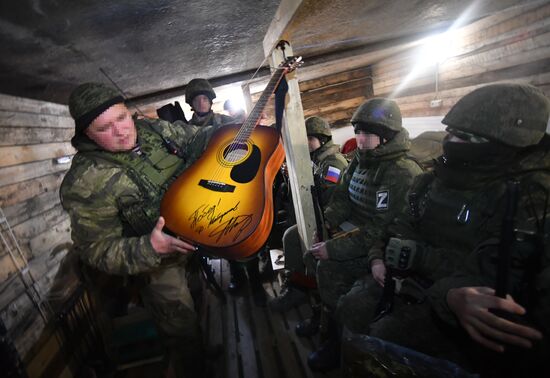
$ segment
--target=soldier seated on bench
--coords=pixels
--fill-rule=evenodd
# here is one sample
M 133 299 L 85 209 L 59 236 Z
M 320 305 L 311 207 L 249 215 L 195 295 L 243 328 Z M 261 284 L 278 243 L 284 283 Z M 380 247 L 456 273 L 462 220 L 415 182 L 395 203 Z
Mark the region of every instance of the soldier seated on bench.
M 372 273 L 355 283 L 353 289 L 339 300 L 337 316 L 353 332 L 363 333 L 401 345 L 438 358 L 444 358 L 459 364 L 468 370 L 490 376 L 549 376 L 550 294 L 550 247 L 547 243 L 550 230 L 548 220 L 550 212 L 550 170 L 549 137 L 546 133 L 550 111 L 550 102 L 541 90 L 529 85 L 509 84 L 495 84 L 477 89 L 459 100 L 442 121 L 447 127 L 448 134 L 443 143 L 444 154 L 436 161 L 434 171 L 418 176 L 410 190 L 408 208 L 401 213 L 369 251 Z M 400 285 L 395 286 L 391 276 L 399 278 Z

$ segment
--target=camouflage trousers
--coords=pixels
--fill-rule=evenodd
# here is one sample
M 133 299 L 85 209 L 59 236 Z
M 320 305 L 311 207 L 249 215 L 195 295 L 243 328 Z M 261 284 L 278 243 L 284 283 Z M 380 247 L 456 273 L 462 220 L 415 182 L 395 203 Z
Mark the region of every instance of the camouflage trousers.
M 419 298 L 413 303 L 406 301 L 398 295 L 394 295 L 392 312 L 373 322 L 377 305 L 382 295 L 383 289 L 370 274 L 356 281 L 346 295 L 342 296 L 338 302 L 336 314 L 337 318 L 346 328 L 355 333 L 367 334 L 434 357 L 447 359 L 465 367 L 469 365 L 454 338 L 449 337 L 449 333 L 441 322 L 437 320 L 425 298 Z
M 151 313 L 161 336 L 171 355 L 170 358 L 177 377 L 189 377 L 200 376 L 203 370 L 204 352 L 202 337 L 192 298 L 188 286 L 184 265 L 174 265 L 176 266 L 165 267 L 148 274 L 147 284 L 142 288 L 140 292 L 144 305 Z
M 355 281 L 370 272 L 369 263 L 367 257 L 343 261 L 329 260 L 320 260 L 317 267 L 317 282 L 320 296 L 324 304 L 328 306 L 331 310 L 335 310 L 340 297 L 348 292 L 352 287 Z
M 186 270 L 187 259 L 180 259 L 180 261 L 170 266 L 164 266 L 152 272 L 126 277 L 109 275 L 83 265 L 80 269 L 84 280 L 96 298 L 101 316 L 111 318 L 126 314 L 128 301 L 139 293 L 144 306 L 148 310 L 152 317 L 166 350 L 170 353 L 170 360 L 176 372 L 176 377 L 197 377 L 202 375 L 204 358 L 202 337 L 192 297 L 188 286 Z
M 392 311 L 373 323 L 374 313 L 383 290 L 370 275 L 355 282 L 351 290 L 339 299 L 336 314 L 337 318 L 346 328 L 355 333 L 366 334 L 425 354 L 437 358 L 448 360 L 471 372 L 477 372 L 489 377 L 543 376 L 540 372 L 548 373 L 550 365 L 543 362 L 548 354 L 548 343 L 541 343 L 532 349 L 508 348 L 507 354 L 493 352 L 474 342 L 460 326 L 452 326 L 441 321 L 432 310 L 428 301 L 423 298 L 410 302 L 410 296 L 395 295 Z

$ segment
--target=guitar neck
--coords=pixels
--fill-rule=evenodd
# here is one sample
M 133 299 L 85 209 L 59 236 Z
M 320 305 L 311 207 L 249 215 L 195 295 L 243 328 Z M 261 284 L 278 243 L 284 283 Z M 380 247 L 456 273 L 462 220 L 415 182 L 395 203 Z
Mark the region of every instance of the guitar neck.
M 250 136 L 253 130 L 258 123 L 261 117 L 263 111 L 269 99 L 276 89 L 279 83 L 285 74 L 287 70 L 286 68 L 277 68 L 266 87 L 259 98 L 250 114 L 243 124 L 239 133 L 238 142 L 245 142 Z

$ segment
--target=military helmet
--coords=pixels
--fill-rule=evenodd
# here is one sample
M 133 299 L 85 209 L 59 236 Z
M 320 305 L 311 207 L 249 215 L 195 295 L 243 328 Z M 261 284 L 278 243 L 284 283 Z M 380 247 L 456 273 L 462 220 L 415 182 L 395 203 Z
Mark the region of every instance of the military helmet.
M 550 114 L 550 101 L 541 90 L 531 85 L 521 84 L 504 83 L 484 86 L 473 91 L 461 98 L 451 109 L 441 122 L 448 127 L 470 133 L 514 147 L 524 147 L 539 143 L 545 134 L 548 125 Z
M 185 88 L 185 101 L 192 107 L 192 102 L 195 97 L 202 94 L 208 97 L 212 101 L 216 96 L 215 92 L 210 84 L 206 79 L 201 78 L 197 78 L 190 81 Z
M 392 100 L 384 98 L 372 98 L 360 105 L 351 118 L 351 122 L 355 131 L 362 130 L 378 135 L 387 139 L 391 139 L 396 133 L 402 130 L 402 119 L 400 110 L 396 102 Z
M 306 130 L 308 136 L 319 136 L 319 135 L 328 137 L 332 137 L 332 135 L 329 123 L 321 117 L 314 116 L 308 118 L 305 120 Z
M 74 89 L 70 95 L 69 100 L 69 110 L 71 115 L 75 121 L 76 131 L 79 132 L 87 128 L 93 120 L 110 107 L 115 104 L 124 102 L 123 98 L 118 91 L 106 85 L 99 83 L 85 83 Z

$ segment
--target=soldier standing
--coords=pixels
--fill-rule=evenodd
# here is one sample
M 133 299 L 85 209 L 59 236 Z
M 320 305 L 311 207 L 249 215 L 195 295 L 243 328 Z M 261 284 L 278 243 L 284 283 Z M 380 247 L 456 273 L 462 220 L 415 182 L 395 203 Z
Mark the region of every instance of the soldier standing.
M 139 284 L 141 299 L 151 313 L 171 355 L 178 377 L 202 376 L 204 350 L 200 330 L 186 278 L 186 260 L 196 247 L 163 232 L 164 219 L 159 216 L 161 198 L 168 185 L 203 152 L 214 128 L 176 127 L 166 121 L 146 119 L 133 120 L 120 95 L 113 89 L 102 84 L 88 83 L 79 86 L 72 92 L 69 101 L 70 112 L 75 121 L 75 135 L 71 141 L 77 152 L 60 188 L 62 206 L 70 214 L 74 249 L 84 264 L 85 275 L 97 285 L 105 276 L 122 281 L 134 280 Z M 103 299 L 112 299 L 116 288 L 108 287 Z
M 312 164 L 319 204 L 323 208 L 327 205 L 334 189 L 348 163 L 344 156 L 339 151 L 339 146 L 332 141 L 332 134 L 329 123 L 321 117 L 308 117 L 305 122 L 308 139 L 308 146 Z M 315 265 L 314 261 L 308 261 L 307 268 L 309 278 L 305 276 L 306 268 L 302 255 L 306 248 L 299 236 L 296 224 L 287 229 L 283 237 L 283 247 L 285 258 L 285 274 L 282 291 L 280 296 L 271 300 L 268 304 L 273 311 L 288 311 L 293 307 L 305 302 L 307 298 L 306 291 L 307 287 L 304 287 L 304 281 L 313 280 L 315 275 Z M 318 324 L 317 315 L 310 326 L 316 328 Z
M 327 241 L 314 244 L 309 252 L 319 261 L 317 267 L 317 280 L 320 296 L 328 312 L 327 340 L 320 348 L 309 356 L 308 363 L 313 370 L 326 370 L 337 367 L 339 360 L 339 333 L 333 314 L 339 297 L 349 291 L 356 279 L 370 271 L 367 253 L 376 235 L 401 211 L 405 204 L 406 193 L 414 179 L 423 169 L 406 155 L 410 145 L 408 133 L 402 126 L 401 114 L 398 105 L 392 100 L 381 98 L 373 98 L 362 104 L 350 120 L 354 127 L 358 147 L 354 158 L 349 165 L 341 182 L 334 191 L 328 206 L 324 212 L 327 229 L 336 229 L 342 222 L 349 222 L 357 227 L 357 231 Z
M 193 109 L 193 115 L 188 124 L 199 126 L 206 126 L 210 125 L 215 126 L 219 126 L 236 122 L 233 118 L 223 114 L 213 112 L 212 107 L 213 99 L 217 97 L 210 83 L 206 79 L 200 78 L 195 78 L 190 81 L 185 88 L 185 101 Z
M 440 358 L 448 359 L 485 376 L 548 376 L 550 321 L 550 269 L 549 224 L 545 222 L 550 213 L 550 157 L 547 130 L 550 113 L 550 102 L 540 90 L 530 85 L 510 84 L 495 84 L 477 89 L 459 100 L 442 121 L 447 127 L 448 134 L 443 143 L 443 156 L 437 160 L 433 172 L 419 176 L 410 191 L 409 209 L 401 214 L 369 252 L 372 267 L 376 265 L 384 269 L 378 275 L 373 271 L 376 281 L 384 282 L 387 266 L 397 276 L 404 277 L 400 290 L 393 299 L 393 310 L 376 321 L 372 321 L 381 287 L 369 276 L 357 282 L 352 291 L 338 302 L 338 316 L 351 331 L 365 333 Z

